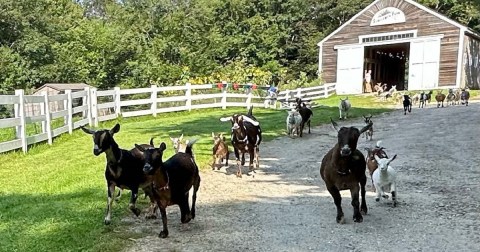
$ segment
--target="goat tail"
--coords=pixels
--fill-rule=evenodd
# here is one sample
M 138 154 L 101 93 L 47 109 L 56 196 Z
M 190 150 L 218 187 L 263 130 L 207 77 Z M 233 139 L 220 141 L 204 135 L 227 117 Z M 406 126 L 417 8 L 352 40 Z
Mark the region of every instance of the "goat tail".
M 190 155 L 193 159 L 194 156 L 193 151 L 193 144 L 195 144 L 198 140 L 199 139 L 194 139 L 192 140 L 187 140 L 187 145 L 185 151 L 185 153 Z
M 253 115 L 252 110 L 253 112 L 253 106 L 251 105 L 248 111 L 247 116 L 249 116 L 249 117 Z
M 378 142 L 377 140 L 376 147 L 377 148 L 381 148 L 381 144 L 382 142 L 380 139 Z

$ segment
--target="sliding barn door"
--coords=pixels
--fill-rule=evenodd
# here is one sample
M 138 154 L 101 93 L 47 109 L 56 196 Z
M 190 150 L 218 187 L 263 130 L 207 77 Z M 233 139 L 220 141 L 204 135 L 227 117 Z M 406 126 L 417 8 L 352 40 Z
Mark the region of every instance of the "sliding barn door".
M 363 91 L 363 75 L 364 53 L 364 46 L 352 46 L 350 47 L 344 47 L 338 48 L 337 65 L 337 69 L 336 94 L 361 94 Z
M 438 87 L 439 73 L 440 47 L 440 38 L 433 38 L 424 40 L 412 41 L 410 45 L 409 68 L 408 90 L 415 90 L 430 89 Z

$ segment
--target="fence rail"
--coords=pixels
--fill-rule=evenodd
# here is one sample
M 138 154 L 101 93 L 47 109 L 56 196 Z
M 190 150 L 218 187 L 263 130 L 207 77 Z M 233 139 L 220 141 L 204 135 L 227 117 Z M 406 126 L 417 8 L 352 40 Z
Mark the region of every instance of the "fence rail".
M 13 129 L 15 139 L 7 140 L 0 140 L 0 153 L 18 149 L 27 152 L 29 145 L 44 141 L 51 145 L 54 137 L 67 132 L 71 134 L 73 130 L 85 125 L 98 126 L 99 122 L 115 119 L 120 116 L 125 117 L 148 115 L 155 116 L 160 113 L 180 111 L 189 111 L 193 109 L 239 107 L 269 107 L 273 105 L 276 109 L 277 99 L 282 105 L 297 97 L 308 100 L 325 98 L 331 95 L 335 90 L 335 84 L 326 84 L 316 87 L 280 91 L 277 98 L 271 98 L 265 91 L 265 96 L 253 94 L 252 88 L 246 88 L 242 94 L 238 91 L 231 93 L 226 87 L 220 88 L 216 85 L 209 84 L 201 85 L 192 85 L 188 83 L 184 86 L 158 87 L 154 85 L 148 88 L 126 89 L 115 88 L 111 90 L 98 90 L 94 88 L 86 88 L 82 91 L 72 92 L 68 90 L 63 94 L 49 96 L 45 91 L 40 95 L 25 95 L 24 90 L 16 90 L 14 95 L 0 95 L 0 107 L 12 106 L 13 117 L 0 119 L 0 136 L 9 128 Z M 35 104 L 40 107 L 39 114 L 27 115 L 25 108 L 31 104 Z M 64 103 L 58 111 L 51 111 L 53 102 Z M 40 132 L 31 133 L 32 124 L 36 128 L 38 123 L 42 126 Z M 82 100 L 75 107 L 73 99 Z

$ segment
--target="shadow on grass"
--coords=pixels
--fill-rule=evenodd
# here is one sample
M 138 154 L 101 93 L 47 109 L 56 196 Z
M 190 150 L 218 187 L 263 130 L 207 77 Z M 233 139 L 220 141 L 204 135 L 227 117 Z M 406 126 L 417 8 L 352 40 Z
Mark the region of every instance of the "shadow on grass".
M 113 224 L 107 227 L 103 223 L 104 213 L 106 204 L 105 193 L 97 189 L 85 189 L 73 193 L 51 194 L 10 194 L 0 193 L 0 244 L 0 251 L 119 251 L 125 243 L 120 234 L 112 233 L 113 229 L 118 228 L 122 216 L 129 214 L 127 208 L 129 193 L 123 196 L 120 203 L 114 204 L 112 215 Z M 139 199 L 139 206 L 144 210 L 148 203 Z M 92 195 L 95 195 L 96 200 L 92 202 Z

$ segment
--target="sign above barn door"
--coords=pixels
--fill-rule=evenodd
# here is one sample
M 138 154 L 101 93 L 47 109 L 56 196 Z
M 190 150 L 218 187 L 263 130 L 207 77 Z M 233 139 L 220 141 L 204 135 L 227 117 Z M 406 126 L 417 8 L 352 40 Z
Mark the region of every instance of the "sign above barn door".
M 371 21 L 370 26 L 375 26 L 391 24 L 400 23 L 406 22 L 406 20 L 404 12 L 397 8 L 393 7 L 386 7 L 377 12 L 373 17 Z

